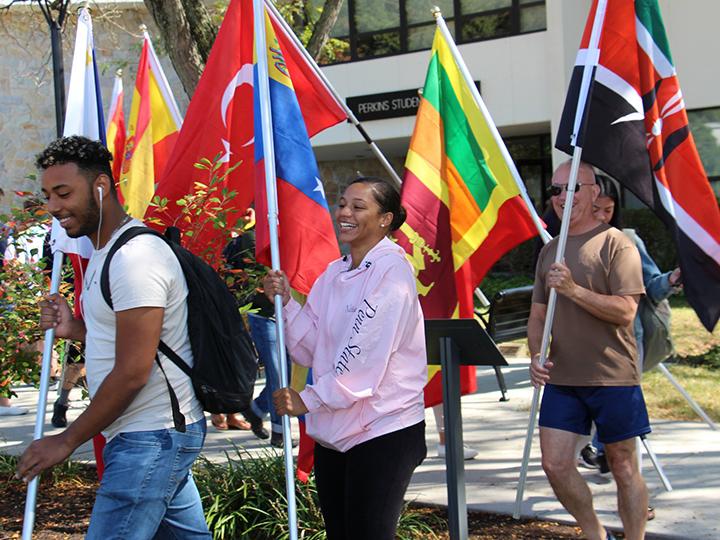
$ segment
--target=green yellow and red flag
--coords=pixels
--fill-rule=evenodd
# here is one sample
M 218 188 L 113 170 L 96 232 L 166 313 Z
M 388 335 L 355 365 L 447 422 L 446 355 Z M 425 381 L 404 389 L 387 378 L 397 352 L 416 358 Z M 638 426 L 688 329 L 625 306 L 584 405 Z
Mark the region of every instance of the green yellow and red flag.
M 402 203 L 407 211 L 407 220 L 396 234 L 398 242 L 405 250 L 414 267 L 421 304 L 426 318 L 472 318 L 474 314 L 473 292 L 493 264 L 507 251 L 538 233 L 535 225 L 497 140 L 493 135 L 492 120 L 484 115 L 453 56 L 450 45 L 438 28 L 434 38 L 429 67 L 405 165 L 406 169 L 402 189 Z M 430 407 L 443 401 L 439 367 L 429 365 L 429 380 L 425 390 L 425 404 Z M 461 371 L 461 391 L 468 394 L 476 389 L 474 367 L 462 366 Z
M 144 31 L 144 38 L 133 95 L 128 125 L 128 132 L 120 180 L 120 188 L 128 213 L 134 217 L 142 219 L 155 191 L 155 186 L 159 180 L 175 143 L 182 123 L 182 118 L 169 85 L 156 55 L 148 34 Z

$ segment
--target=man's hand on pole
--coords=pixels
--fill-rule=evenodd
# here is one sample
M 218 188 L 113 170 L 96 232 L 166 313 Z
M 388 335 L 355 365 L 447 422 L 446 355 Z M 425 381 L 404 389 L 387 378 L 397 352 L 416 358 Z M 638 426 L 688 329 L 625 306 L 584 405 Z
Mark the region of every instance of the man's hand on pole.
M 66 442 L 65 432 L 60 434 L 33 441 L 25 451 L 21 457 L 17 467 L 15 477 L 27 483 L 44 470 L 67 459 L 75 449 Z
M 548 286 L 555 289 L 560 294 L 569 298 L 571 298 L 577 286 L 573 279 L 569 268 L 562 263 L 553 263 L 550 267 L 546 278 Z
M 85 337 L 85 327 L 82 321 L 75 319 L 69 306 L 66 299 L 57 293 L 44 297 L 40 304 L 40 327 L 43 331 L 51 329 L 54 329 L 56 338 L 65 338 L 80 341 L 84 341 Z
M 552 362 L 548 360 L 542 366 L 540 362 L 540 354 L 534 354 L 531 360 L 530 369 L 530 379 L 533 386 L 537 388 L 546 385 L 550 378 L 550 370 L 553 366 Z

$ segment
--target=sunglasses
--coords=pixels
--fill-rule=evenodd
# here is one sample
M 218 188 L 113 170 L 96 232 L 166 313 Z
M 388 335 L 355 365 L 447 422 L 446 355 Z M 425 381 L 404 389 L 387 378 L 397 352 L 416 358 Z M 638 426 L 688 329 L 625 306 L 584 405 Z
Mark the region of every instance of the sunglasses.
M 560 185 L 552 184 L 547 190 L 548 196 L 556 196 L 560 195 L 563 191 L 567 191 L 569 184 Z M 591 186 L 596 184 L 588 183 L 577 183 L 576 186 L 575 193 L 579 192 L 582 186 L 586 185 Z

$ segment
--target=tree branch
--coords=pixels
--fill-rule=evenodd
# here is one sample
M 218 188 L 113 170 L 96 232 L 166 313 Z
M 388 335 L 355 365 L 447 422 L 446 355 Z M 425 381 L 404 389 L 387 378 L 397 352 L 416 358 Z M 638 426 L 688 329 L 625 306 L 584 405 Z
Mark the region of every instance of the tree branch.
M 188 96 L 192 97 L 204 67 L 204 60 L 194 35 L 182 0 L 143 0 L 159 29 L 166 49 L 185 91 Z M 205 7 L 194 9 L 193 13 L 201 11 Z
M 317 61 L 321 54 L 330 32 L 335 24 L 342 6 L 343 0 L 325 0 L 322 12 L 314 28 L 306 48 L 310 55 Z

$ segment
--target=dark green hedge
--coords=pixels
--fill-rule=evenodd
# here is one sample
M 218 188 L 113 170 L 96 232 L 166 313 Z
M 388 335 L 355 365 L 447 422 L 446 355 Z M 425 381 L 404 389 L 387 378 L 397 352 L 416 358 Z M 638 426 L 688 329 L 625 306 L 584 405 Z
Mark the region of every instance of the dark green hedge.
M 654 259 L 661 271 L 667 271 L 677 267 L 677 255 L 675 245 L 663 223 L 648 209 L 624 209 L 622 216 L 624 227 L 635 229 L 637 233 L 643 240 L 651 257 Z

